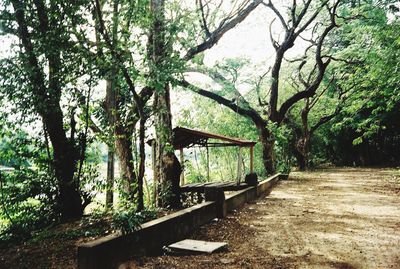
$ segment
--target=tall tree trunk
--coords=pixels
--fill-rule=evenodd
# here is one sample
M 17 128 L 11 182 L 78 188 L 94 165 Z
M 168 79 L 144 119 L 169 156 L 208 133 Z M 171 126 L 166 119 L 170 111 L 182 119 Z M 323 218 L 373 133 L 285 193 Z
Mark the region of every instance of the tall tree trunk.
M 152 29 L 149 40 L 149 50 L 152 62 L 154 67 L 151 71 L 151 76 L 156 87 L 154 98 L 154 111 L 156 111 L 155 120 L 156 137 L 155 141 L 156 145 L 156 153 L 155 176 L 161 184 L 161 191 L 164 195 L 161 197 L 161 206 L 166 207 L 175 207 L 179 206 L 180 202 L 179 184 L 180 174 L 176 175 L 177 169 L 179 162 L 174 153 L 174 149 L 172 143 L 172 131 L 170 99 L 170 89 L 168 79 L 162 76 L 162 66 L 166 64 L 168 54 L 166 46 L 165 33 L 164 0 L 151 0 L 151 6 L 154 16 Z
M 263 125 L 257 125 L 257 129 L 259 130 L 259 134 L 260 142 L 262 146 L 262 156 L 264 167 L 267 173 L 272 175 L 275 171 L 275 166 L 274 149 L 275 139 L 272 133 L 267 129 L 266 124 L 261 124 Z
M 277 122 L 278 120 L 278 114 L 277 107 L 278 103 L 279 83 L 280 71 L 285 51 L 285 48 L 281 48 L 276 51 L 275 61 L 273 67 L 272 66 L 271 77 L 270 96 L 269 115 L 269 119 L 273 122 Z
M 106 201 L 106 208 L 112 207 L 113 203 L 114 174 L 115 160 L 115 139 L 114 137 L 117 119 L 117 92 L 118 72 L 117 68 L 113 66 L 110 71 L 106 82 L 106 99 L 105 97 L 107 115 L 108 119 L 108 124 L 110 128 L 108 146 L 107 178 Z M 118 39 L 119 8 L 119 1 L 115 0 L 113 3 L 113 8 L 112 31 L 111 33 L 112 37 L 112 42 L 115 46 Z M 99 36 L 96 30 L 96 43 L 99 44 Z
M 122 127 L 117 124 L 116 131 L 116 139 L 115 143 L 116 145 L 116 149 L 119 159 L 120 172 L 120 176 L 122 181 L 123 193 L 122 193 L 128 200 L 133 201 L 135 195 L 136 189 L 135 191 L 134 185 L 137 179 L 134 167 L 134 162 L 132 150 L 132 133 L 126 130 Z
M 78 154 L 73 146 L 66 136 L 63 126 L 63 118 L 61 108 L 52 107 L 51 112 L 53 113 L 43 115 L 44 121 L 46 125 L 50 140 L 53 146 L 53 165 L 59 188 L 59 194 L 57 198 L 58 206 L 64 220 L 67 219 L 76 218 L 82 216 L 84 208 L 82 202 L 81 196 L 79 192 L 80 188 L 78 181 L 74 179 L 74 175 L 76 167 Z
M 108 123 L 110 130 L 108 136 L 108 154 L 107 171 L 107 175 L 106 200 L 106 209 L 112 208 L 113 204 L 113 195 L 114 181 L 115 153 L 115 149 L 116 145 L 114 135 L 116 133 L 117 111 L 117 101 L 116 103 L 117 96 L 116 87 L 117 73 L 115 69 L 112 69 L 110 73 L 109 77 L 106 82 L 106 88 L 105 107 L 107 115 Z
M 305 102 L 305 107 L 302 109 L 301 113 L 302 131 L 302 135 L 296 142 L 295 148 L 296 153 L 297 151 L 296 158 L 298 162 L 298 167 L 300 171 L 304 171 L 308 169 L 309 161 L 309 153 L 311 134 L 309 127 L 308 120 L 309 113 L 311 109 L 310 104 L 310 99 L 306 97 Z
M 79 181 L 74 179 L 74 175 L 79 154 L 75 148 L 73 139 L 68 139 L 63 124 L 63 114 L 60 105 L 61 87 L 60 89 L 59 74 L 61 65 L 60 60 L 60 51 L 54 46 L 54 50 L 45 55 L 49 65 L 49 84 L 47 88 L 45 81 L 45 75 L 39 64 L 39 61 L 29 32 L 25 14 L 24 4 L 18 0 L 11 1 L 15 11 L 15 18 L 18 25 L 18 34 L 22 45 L 24 49 L 24 60 L 28 70 L 27 75 L 31 84 L 31 94 L 34 101 L 35 110 L 42 118 L 53 148 L 53 165 L 58 184 L 58 189 L 57 204 L 63 220 L 82 216 L 84 206 L 82 202 L 80 191 Z M 35 2 L 40 25 L 41 35 L 46 36 L 49 30 L 47 12 L 42 1 Z M 48 46 L 52 44 L 52 40 L 49 40 Z
M 137 193 L 139 195 L 138 199 L 138 209 L 140 210 L 144 208 L 143 199 L 143 185 L 145 156 L 144 147 L 145 143 L 144 139 L 145 123 L 146 119 L 144 111 L 144 105 L 153 92 L 150 88 L 142 89 L 143 95 L 136 93 L 135 78 L 131 77 L 130 73 L 125 66 L 124 56 L 121 55 L 116 43 L 118 30 L 118 13 L 119 0 L 113 1 L 113 23 L 112 42 L 106 30 L 106 27 L 103 18 L 102 5 L 99 0 L 95 0 L 95 6 L 99 25 L 98 29 L 105 40 L 105 43 L 114 59 L 123 78 L 124 79 L 133 98 L 135 107 L 130 112 L 126 120 L 122 120 L 125 116 L 115 113 L 117 118 L 115 122 L 116 149 L 120 160 L 121 175 L 125 194 L 127 199 L 133 203 Z M 140 155 L 138 176 L 136 173 L 134 165 L 132 136 L 134 132 L 136 124 L 140 119 Z M 118 105 L 124 103 L 124 99 L 119 92 L 116 96 L 117 110 L 118 112 Z
M 159 179 L 161 190 L 159 191 L 165 195 L 160 197 L 159 206 L 166 207 L 179 207 L 180 203 L 179 182 L 181 173 L 177 174 L 177 167 L 180 166 L 178 159 L 176 158 L 172 144 L 172 135 L 171 112 L 170 107 L 169 86 L 167 85 L 164 92 L 156 92 L 154 106 L 155 111 L 158 111 L 155 117 L 156 137 L 155 144 L 156 142 L 156 160 L 155 170 L 156 175 L 155 177 Z
M 108 146 L 108 154 L 107 169 L 107 173 L 106 186 L 107 184 L 106 191 L 106 209 L 108 209 L 112 208 L 113 204 L 113 197 L 114 191 L 113 193 L 114 185 L 114 169 L 115 165 L 114 150 L 114 146 Z
M 145 123 L 146 119 L 144 118 L 143 117 L 143 112 L 142 114 L 141 112 L 142 116 L 139 123 L 139 165 L 137 182 L 138 186 L 137 185 L 138 192 L 137 207 L 137 211 L 142 211 L 144 208 L 144 199 L 143 185 L 145 169 Z
M 309 163 L 309 139 L 311 138 L 302 137 L 296 141 L 295 149 L 294 150 L 294 154 L 300 171 L 304 171 L 308 169 Z

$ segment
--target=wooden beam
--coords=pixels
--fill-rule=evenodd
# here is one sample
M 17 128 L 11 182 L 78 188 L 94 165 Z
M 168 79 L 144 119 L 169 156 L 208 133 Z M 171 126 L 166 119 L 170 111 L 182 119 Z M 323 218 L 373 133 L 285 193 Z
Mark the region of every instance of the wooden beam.
M 207 180 L 209 183 L 210 179 L 210 166 L 209 153 L 209 149 L 208 145 L 206 145 L 206 149 L 207 165 Z
M 250 148 L 250 173 L 253 173 L 254 171 L 254 148 L 252 145 Z
M 181 172 L 180 179 L 180 184 L 182 187 L 185 183 L 184 168 L 184 155 L 183 148 L 181 148 L 180 151 L 180 162 L 182 170 Z
M 237 172 L 237 184 L 239 185 L 241 180 L 242 168 L 242 147 L 239 147 L 238 155 Z

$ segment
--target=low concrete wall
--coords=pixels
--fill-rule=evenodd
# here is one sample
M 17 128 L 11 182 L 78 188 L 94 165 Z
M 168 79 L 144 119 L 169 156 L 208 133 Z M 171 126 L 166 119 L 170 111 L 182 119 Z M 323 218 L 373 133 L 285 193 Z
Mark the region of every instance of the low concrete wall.
M 227 211 L 231 211 L 260 196 L 269 194 L 276 183 L 282 178 L 287 178 L 286 175 L 278 174 L 260 182 L 257 186 L 251 187 L 238 191 L 226 196 L 224 200 L 215 202 L 209 201 L 177 212 L 146 223 L 142 225 L 141 229 L 131 234 L 126 235 L 114 234 L 84 244 L 78 247 L 78 269 L 103 269 L 116 268 L 119 263 L 127 260 L 135 256 L 148 254 L 161 249 L 163 246 L 177 241 L 183 239 L 194 230 L 200 226 L 210 221 L 218 216 L 225 215 Z
M 227 195 L 225 201 L 226 210 L 229 212 L 241 206 L 247 202 L 248 200 L 248 194 L 251 190 L 257 188 L 255 187 L 250 187 L 243 190 L 234 192 L 234 193 Z
M 226 196 L 225 201 L 226 210 L 229 212 L 243 205 L 248 202 L 253 200 L 263 195 L 268 195 L 271 191 L 275 184 L 279 181 L 283 174 L 277 174 L 262 181 L 256 186 L 247 188 L 243 190 L 235 192 L 231 194 Z
M 268 195 L 272 190 L 275 185 L 279 180 L 286 179 L 287 177 L 287 175 L 278 173 L 279 174 L 277 174 L 266 179 L 260 182 L 257 187 L 257 196 Z
M 195 229 L 215 218 L 217 210 L 215 202 L 206 202 L 200 204 L 143 224 L 141 228 L 134 233 L 125 235 L 115 234 L 104 237 L 82 245 L 78 247 L 78 268 L 91 269 L 106 269 L 115 268 L 120 262 L 125 261 L 134 256 L 148 254 L 156 250 L 160 250 L 163 246 L 177 241 L 183 239 Z

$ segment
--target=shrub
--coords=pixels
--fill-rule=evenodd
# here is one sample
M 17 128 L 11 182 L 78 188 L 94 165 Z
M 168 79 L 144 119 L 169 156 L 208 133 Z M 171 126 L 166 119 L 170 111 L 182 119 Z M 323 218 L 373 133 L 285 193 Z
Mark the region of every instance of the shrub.
M 157 217 L 156 211 L 146 210 L 139 212 L 135 211 L 134 208 L 121 211 L 114 214 L 112 220 L 112 226 L 115 230 L 119 230 L 124 234 L 132 233 L 140 228 L 142 223 L 149 221 Z

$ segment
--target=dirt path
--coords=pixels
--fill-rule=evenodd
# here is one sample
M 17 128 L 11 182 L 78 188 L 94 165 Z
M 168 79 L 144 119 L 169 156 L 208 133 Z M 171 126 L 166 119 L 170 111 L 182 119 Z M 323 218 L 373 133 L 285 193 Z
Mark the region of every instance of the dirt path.
M 229 243 L 229 250 L 222 253 L 207 255 L 174 257 L 170 256 L 158 257 L 147 257 L 124 264 L 119 268 L 372 268 L 400 268 L 400 175 L 398 171 L 383 169 L 330 169 L 309 173 L 292 173 L 289 180 L 280 183 L 269 196 L 246 206 L 224 219 L 205 225 L 190 238 L 214 241 L 225 241 Z

